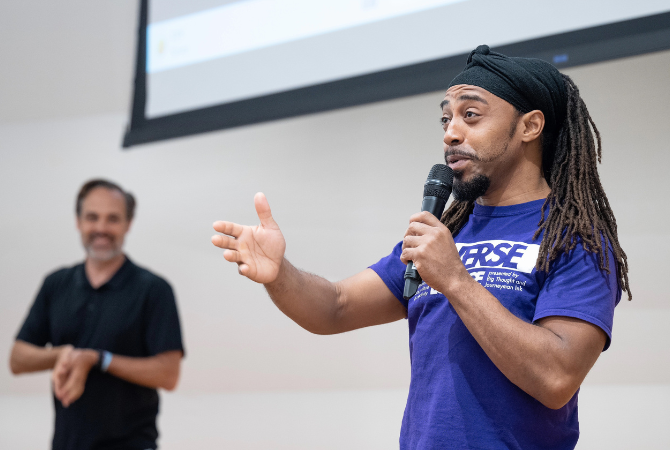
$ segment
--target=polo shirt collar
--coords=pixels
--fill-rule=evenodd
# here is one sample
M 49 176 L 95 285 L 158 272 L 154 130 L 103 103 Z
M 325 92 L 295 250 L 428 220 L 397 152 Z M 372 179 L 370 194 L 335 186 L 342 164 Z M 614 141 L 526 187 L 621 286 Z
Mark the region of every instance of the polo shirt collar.
M 118 290 L 124 285 L 127 278 L 132 271 L 132 267 L 136 265 L 129 259 L 127 255 L 125 255 L 125 260 L 121 267 L 115 272 L 111 279 L 97 289 L 95 290 L 107 289 Z M 79 287 L 87 287 L 93 289 L 85 273 L 85 262 L 78 266 L 75 272 L 75 281 Z

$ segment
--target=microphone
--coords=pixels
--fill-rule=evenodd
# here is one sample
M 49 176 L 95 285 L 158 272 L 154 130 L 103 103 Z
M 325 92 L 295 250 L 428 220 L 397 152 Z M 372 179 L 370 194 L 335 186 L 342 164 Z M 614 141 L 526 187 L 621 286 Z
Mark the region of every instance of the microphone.
M 436 164 L 431 169 L 424 185 L 424 193 L 421 212 L 428 211 L 440 220 L 448 199 L 452 192 L 453 176 L 453 171 L 447 166 L 443 164 Z M 405 282 L 403 294 L 403 298 L 407 300 L 414 296 L 422 280 L 412 261 L 409 261 L 404 275 Z

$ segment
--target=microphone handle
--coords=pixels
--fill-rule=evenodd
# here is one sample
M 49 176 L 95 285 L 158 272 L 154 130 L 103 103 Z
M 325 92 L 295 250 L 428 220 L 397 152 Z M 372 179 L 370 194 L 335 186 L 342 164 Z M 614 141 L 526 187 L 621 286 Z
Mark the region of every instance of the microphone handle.
M 409 261 L 404 275 L 405 283 L 403 293 L 403 299 L 408 300 L 416 294 L 418 287 L 422 282 L 421 276 L 419 274 L 412 261 Z M 427 211 L 434 215 L 436 218 L 440 219 L 444 210 L 447 200 L 439 197 L 427 196 L 423 198 L 421 211 Z

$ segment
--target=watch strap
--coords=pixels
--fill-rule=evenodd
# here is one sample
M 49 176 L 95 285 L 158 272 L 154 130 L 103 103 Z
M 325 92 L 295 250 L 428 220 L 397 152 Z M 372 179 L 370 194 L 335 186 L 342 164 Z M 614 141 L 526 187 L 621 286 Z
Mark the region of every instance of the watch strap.
M 108 368 L 111 363 L 113 356 L 111 352 L 104 350 L 97 350 L 99 358 L 97 363 L 96 368 L 102 372 L 107 372 Z

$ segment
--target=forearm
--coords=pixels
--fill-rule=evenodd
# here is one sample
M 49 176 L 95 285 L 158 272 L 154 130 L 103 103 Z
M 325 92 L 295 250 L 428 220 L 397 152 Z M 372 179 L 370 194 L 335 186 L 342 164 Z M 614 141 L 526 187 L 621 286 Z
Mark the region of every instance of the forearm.
M 331 334 L 341 332 L 338 326 L 338 317 L 341 310 L 340 296 L 337 284 L 331 282 L 323 278 L 300 270 L 294 267 L 287 259 L 283 259 L 277 278 L 273 281 L 264 285 L 268 293 L 275 304 L 283 313 L 307 330 L 316 334 Z
M 53 368 L 63 347 L 40 347 L 20 340 L 16 340 L 12 349 L 10 359 L 10 369 L 13 374 L 17 374 L 48 370 Z
M 114 354 L 106 373 L 108 373 L 129 382 L 151 388 L 162 388 L 167 390 L 171 390 L 175 388 L 179 379 L 180 360 L 182 355 L 182 351 L 170 351 L 151 357 L 131 357 Z
M 597 353 L 581 351 L 579 358 L 574 358 L 579 346 L 563 338 L 549 329 L 528 323 L 515 316 L 509 311 L 487 290 L 470 277 L 453 289 L 448 297 L 450 302 L 465 325 L 482 348 L 498 368 L 510 381 L 545 405 L 551 408 L 560 408 L 572 397 L 597 358 Z

